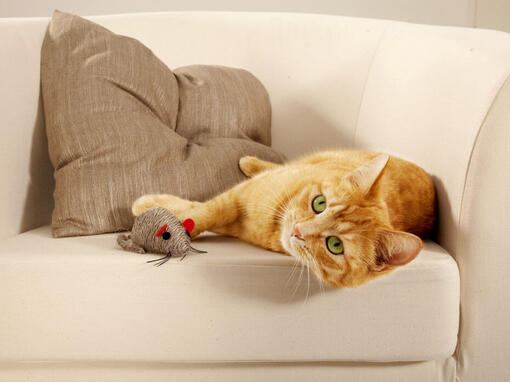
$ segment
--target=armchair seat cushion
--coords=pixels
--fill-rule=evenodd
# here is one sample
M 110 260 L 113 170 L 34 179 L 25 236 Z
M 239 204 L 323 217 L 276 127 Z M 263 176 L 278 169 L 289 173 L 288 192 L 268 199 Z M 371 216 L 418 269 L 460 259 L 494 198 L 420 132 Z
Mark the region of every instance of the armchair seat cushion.
M 427 242 L 423 251 L 413 262 L 387 276 L 356 289 L 335 289 L 320 285 L 312 276 L 294 266 L 294 258 L 263 250 L 235 239 L 209 234 L 201 235 L 193 245 L 209 253 L 188 255 L 184 260 L 173 259 L 160 268 L 144 262 L 156 256 L 127 253 L 117 247 L 114 234 L 53 239 L 49 225 L 19 235 L 5 241 L 0 252 L 0 304 L 3 312 L 0 316 L 0 360 L 106 360 L 175 362 L 180 361 L 414 361 L 444 359 L 455 351 L 459 319 L 459 275 L 456 263 L 446 251 L 433 242 Z

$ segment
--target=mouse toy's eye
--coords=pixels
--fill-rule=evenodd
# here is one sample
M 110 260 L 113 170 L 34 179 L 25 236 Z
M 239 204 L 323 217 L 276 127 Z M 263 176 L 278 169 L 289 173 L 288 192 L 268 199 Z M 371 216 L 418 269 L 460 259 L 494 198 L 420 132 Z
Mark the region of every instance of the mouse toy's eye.
M 330 252 L 335 255 L 340 255 L 344 253 L 344 248 L 343 243 L 340 238 L 339 238 L 335 236 L 330 236 L 326 238 L 326 244 L 329 251 Z
M 165 240 L 169 240 L 171 236 L 170 232 L 166 231 L 162 234 L 162 238 Z
M 318 214 L 322 212 L 326 209 L 326 198 L 322 195 L 318 195 L 320 196 L 315 197 L 312 202 L 312 208 L 315 213 Z

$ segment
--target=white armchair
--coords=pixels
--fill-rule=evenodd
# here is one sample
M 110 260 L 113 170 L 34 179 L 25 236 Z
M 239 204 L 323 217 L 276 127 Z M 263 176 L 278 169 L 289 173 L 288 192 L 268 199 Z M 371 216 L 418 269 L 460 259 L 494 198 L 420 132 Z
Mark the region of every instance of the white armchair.
M 246 68 L 266 85 L 273 106 L 273 145 L 291 157 L 314 149 L 352 146 L 392 153 L 419 164 L 433 175 L 438 192 L 440 217 L 436 243 L 430 242 L 414 262 L 389 276 L 353 290 L 327 290 L 323 294 L 314 280 L 308 290 L 304 280 L 294 296 L 285 287 L 293 261 L 232 239 L 210 236 L 201 240 L 209 255 L 156 270 L 144 266 L 140 257 L 116 250 L 114 235 L 52 239 L 48 228 L 52 206 L 52 169 L 48 159 L 39 84 L 40 49 L 49 18 L 0 19 L 0 171 L 3 175 L 0 191 L 0 236 L 4 241 L 0 250 L 0 380 L 169 380 L 266 380 L 451 381 L 510 380 L 510 318 L 510 261 L 506 240 L 510 232 L 510 80 L 510 35 L 494 31 L 409 24 L 400 22 L 317 15 L 249 13 L 157 13 L 90 17 L 115 32 L 135 37 L 147 45 L 171 68 L 189 64 L 217 64 Z

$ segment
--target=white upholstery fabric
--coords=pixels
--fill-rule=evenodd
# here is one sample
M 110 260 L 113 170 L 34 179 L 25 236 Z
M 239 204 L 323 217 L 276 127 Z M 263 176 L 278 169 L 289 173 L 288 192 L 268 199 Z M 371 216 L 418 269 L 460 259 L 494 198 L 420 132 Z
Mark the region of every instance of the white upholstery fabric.
M 360 113 L 356 142 L 361 147 L 391 152 L 419 163 L 433 175 L 439 197 L 440 224 L 438 241 L 457 259 L 461 271 L 462 289 L 462 320 L 459 347 L 456 352 L 460 362 L 458 373 L 462 381 L 479 381 L 486 377 L 492 380 L 510 380 L 510 368 L 506 361 L 510 352 L 510 331 L 506 325 L 510 320 L 510 311 L 507 307 L 510 296 L 510 282 L 505 275 L 510 269 L 506 240 L 510 229 L 510 217 L 509 177 L 503 175 L 510 165 L 510 34 L 489 31 L 440 28 L 431 34 L 430 27 L 418 25 L 396 25 L 389 30 L 375 57 Z
M 49 223 L 53 204 L 52 195 L 54 187 L 52 166 L 49 160 L 47 142 L 44 127 L 39 75 L 40 53 L 46 25 L 50 19 L 0 19 L 0 51 L 4 57 L 0 61 L 0 170 L 2 177 L 0 192 L 0 201 L 4 202 L 0 214 L 0 237 L 5 237 Z
M 313 381 L 330 382 L 346 381 L 367 382 L 393 382 L 397 381 L 414 382 L 447 382 L 455 380 L 455 361 L 451 357 L 444 360 L 420 362 L 396 363 L 342 363 L 338 362 L 304 363 L 260 363 L 256 362 L 242 363 L 169 363 L 135 363 L 109 362 L 97 363 L 93 362 L 21 363 L 0 364 L 0 375 L 5 380 L 11 382 L 35 381 L 40 382 L 136 382 L 145 381 L 158 382 L 162 381 L 195 382 L 228 382 L 232 381 L 255 382 L 277 381 L 282 382 L 309 382 Z
M 508 325 L 510 321 L 510 279 L 508 275 L 510 264 L 508 237 L 510 230 L 510 197 L 508 171 L 510 164 L 510 80 L 507 79 L 491 107 L 479 132 L 471 158 L 466 181 L 458 228 L 459 232 L 456 242 L 457 261 L 465 276 L 461 285 L 463 303 L 461 304 L 463 320 L 457 353 L 461 381 L 479 381 L 487 378 L 500 381 L 510 380 L 510 368 L 507 357 L 510 353 L 510 337 Z
M 503 85 L 510 72 L 510 36 L 502 32 L 416 25 L 389 21 L 347 18 L 334 16 L 254 13 L 162 13 L 95 17 L 91 18 L 116 32 L 139 38 L 171 67 L 194 63 L 231 65 L 246 68 L 255 74 L 267 87 L 273 106 L 273 145 L 292 157 L 314 148 L 351 145 L 391 152 L 419 164 L 433 175 L 439 195 L 440 218 L 439 243 L 455 257 L 460 268 L 462 319 L 455 374 L 463 381 L 506 380 L 510 375 L 510 364 L 505 360 L 510 348 L 509 310 L 510 286 L 506 275 L 510 270 L 505 239 L 510 228 L 508 182 L 505 172 L 510 164 L 509 122 L 510 118 L 510 88 Z M 8 237 L 49 222 L 53 185 L 43 129 L 39 95 L 39 52 L 48 19 L 0 19 L 0 84 L 0 170 L 2 177 L 0 192 L 0 237 Z M 57 299 L 40 290 L 41 304 L 46 299 L 69 315 L 72 308 L 59 307 Z M 31 308 L 9 300 L 19 312 Z M 10 264 L 9 252 L 1 252 L 2 263 Z M 59 296 L 67 302 L 72 298 L 62 288 Z M 22 346 L 15 342 L 9 346 L 19 347 L 13 354 L 22 354 Z M 43 280 L 44 276 L 33 273 L 35 280 Z M 0 323 L 0 330 L 7 330 L 3 325 L 9 314 Z M 424 375 L 417 370 L 415 380 Z
M 195 246 L 209 252 L 202 255 L 188 255 L 183 262 L 176 258 L 159 268 L 144 262 L 155 257 L 124 252 L 117 247 L 114 234 L 58 239 L 52 239 L 48 225 L 5 241 L 0 258 L 0 300 L 4 314 L 0 316 L 0 361 L 40 360 L 57 361 L 61 360 L 148 361 L 174 362 L 183 361 L 415 361 L 443 359 L 453 354 L 457 342 L 459 294 L 458 269 L 453 259 L 438 245 L 430 242 L 415 261 L 386 277 L 356 289 L 327 289 L 322 293 L 315 279 L 308 281 L 306 273 L 300 281 L 297 273 L 289 280 L 294 260 L 290 257 L 263 250 L 235 239 L 211 235 L 197 240 Z

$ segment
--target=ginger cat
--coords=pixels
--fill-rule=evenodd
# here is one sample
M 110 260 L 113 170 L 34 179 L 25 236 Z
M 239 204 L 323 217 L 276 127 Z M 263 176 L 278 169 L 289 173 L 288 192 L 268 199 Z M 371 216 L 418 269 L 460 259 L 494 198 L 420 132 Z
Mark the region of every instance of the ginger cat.
M 206 230 L 236 237 L 264 248 L 294 256 L 307 265 L 319 279 L 334 287 L 355 287 L 412 261 L 423 247 L 421 239 L 432 231 L 435 219 L 435 193 L 433 183 L 424 170 L 402 159 L 365 151 L 327 151 L 312 154 L 282 165 L 271 163 L 252 157 L 242 157 L 239 164 L 244 174 L 250 178 L 206 202 L 189 201 L 170 195 L 145 195 L 134 202 L 132 209 L 135 216 L 154 206 L 159 206 L 172 210 L 181 220 L 192 218 L 196 224 L 191 234 L 192 238 Z

